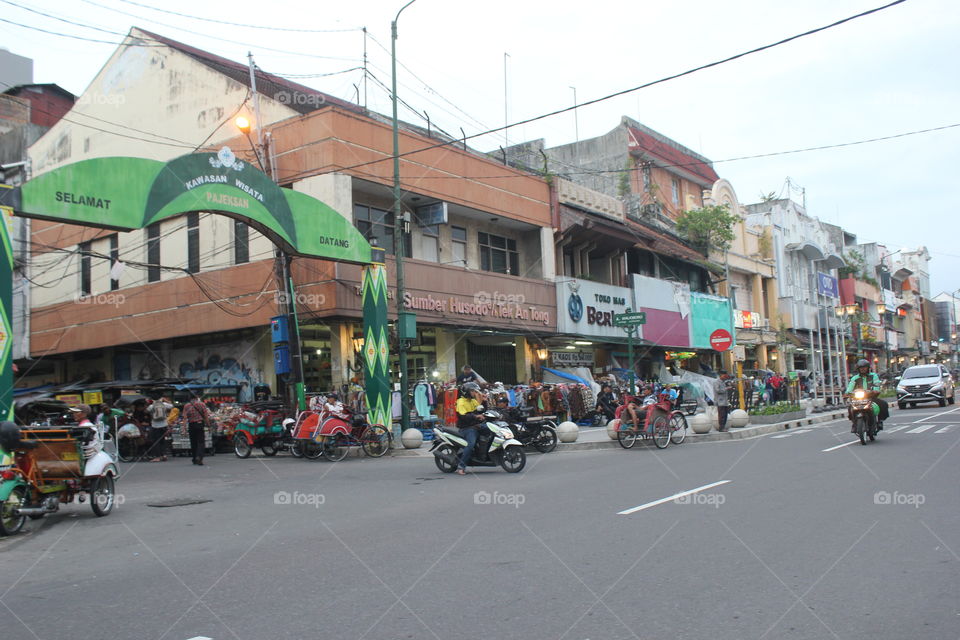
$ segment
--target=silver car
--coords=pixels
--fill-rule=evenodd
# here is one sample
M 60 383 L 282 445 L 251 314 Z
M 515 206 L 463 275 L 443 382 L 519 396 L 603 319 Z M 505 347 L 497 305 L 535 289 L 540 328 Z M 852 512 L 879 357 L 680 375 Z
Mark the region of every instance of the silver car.
M 905 409 L 907 404 L 912 407 L 925 402 L 938 402 L 941 407 L 955 402 L 955 389 L 953 377 L 946 368 L 938 364 L 915 365 L 906 369 L 897 383 L 897 404 L 900 409 Z

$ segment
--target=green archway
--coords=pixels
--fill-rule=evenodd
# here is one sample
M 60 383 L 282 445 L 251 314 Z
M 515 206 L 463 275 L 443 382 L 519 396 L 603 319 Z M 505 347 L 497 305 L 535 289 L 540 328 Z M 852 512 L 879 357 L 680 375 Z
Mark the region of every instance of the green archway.
M 350 222 L 326 204 L 310 196 L 277 186 L 262 172 L 234 155 L 226 146 L 217 153 L 190 154 L 165 162 L 141 158 L 113 157 L 85 160 L 45 173 L 15 189 L 0 189 L 0 206 L 5 207 L 5 223 L 11 209 L 16 215 L 92 227 L 129 231 L 190 212 L 214 212 L 245 221 L 291 255 L 321 258 L 364 265 L 363 286 L 366 386 L 370 423 L 389 425 L 391 418 L 390 394 L 387 364 L 389 358 L 387 334 L 387 291 L 382 249 L 373 249 Z M 13 255 L 8 223 L 3 225 L 0 241 L 0 311 L 0 415 L 13 415 L 12 391 L 11 324 Z

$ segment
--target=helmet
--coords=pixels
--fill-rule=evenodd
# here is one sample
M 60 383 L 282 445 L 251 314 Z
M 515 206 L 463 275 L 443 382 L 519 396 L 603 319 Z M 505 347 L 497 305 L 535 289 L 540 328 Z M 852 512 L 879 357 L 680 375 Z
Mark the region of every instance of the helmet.
M 286 418 L 285 420 L 284 418 L 282 425 L 283 427 L 287 427 L 293 424 L 295 424 L 296 421 L 292 418 Z
M 857 361 L 856 365 L 856 369 L 860 369 L 861 368 L 866 367 L 869 369 L 871 365 L 869 361 L 865 359 L 861 359 Z
M 469 393 L 475 391 L 480 391 L 480 386 L 475 382 L 465 382 L 461 387 L 461 392 L 465 393 Z

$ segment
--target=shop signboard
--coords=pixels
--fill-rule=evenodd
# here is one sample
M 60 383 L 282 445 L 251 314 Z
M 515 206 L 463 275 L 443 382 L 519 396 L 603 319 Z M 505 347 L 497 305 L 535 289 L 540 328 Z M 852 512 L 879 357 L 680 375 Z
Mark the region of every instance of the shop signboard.
M 560 333 L 589 337 L 612 338 L 622 342 L 625 336 L 622 328 L 616 324 L 616 318 L 633 307 L 633 291 L 628 288 L 572 278 L 558 278 L 556 283 L 557 305 L 557 329 Z M 638 327 L 638 337 L 642 337 L 642 327 Z
M 55 399 L 65 403 L 69 405 L 75 405 L 83 403 L 83 399 L 81 394 L 55 394 Z
M 98 390 L 89 390 L 83 392 L 83 403 L 91 406 L 98 405 L 103 403 L 102 395 L 102 391 Z
M 736 328 L 751 329 L 758 329 L 763 326 L 763 322 L 761 314 L 752 311 L 740 310 L 734 310 L 734 324 Z
M 555 350 L 550 352 L 552 362 L 554 366 L 561 367 L 593 367 L 594 361 L 594 355 L 592 351 L 566 350 Z
M 706 294 L 691 293 L 692 335 L 692 347 L 725 351 L 733 344 L 732 336 L 730 299 Z M 719 343 L 714 339 L 718 336 L 726 336 L 727 340 L 726 344 Z

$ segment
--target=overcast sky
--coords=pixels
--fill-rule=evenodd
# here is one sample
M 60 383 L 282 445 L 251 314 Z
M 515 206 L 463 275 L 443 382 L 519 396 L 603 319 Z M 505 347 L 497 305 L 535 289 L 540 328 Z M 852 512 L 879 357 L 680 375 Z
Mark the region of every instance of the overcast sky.
M 805 189 L 808 213 L 854 232 L 861 242 L 880 241 L 894 249 L 928 246 L 933 294 L 960 288 L 956 175 L 960 164 L 960 127 L 857 146 L 731 162 L 724 159 L 855 141 L 960 123 L 960 3 L 956 0 L 908 0 L 900 5 L 782 46 L 654 87 L 564 114 L 508 130 L 509 143 L 543 137 L 549 147 L 575 140 L 603 134 L 627 115 L 714 160 L 717 172 L 732 182 L 742 203 L 757 202 L 761 193 L 786 194 L 785 179 Z M 506 114 L 511 123 L 573 104 L 590 100 L 791 36 L 882 5 L 889 0 L 692 0 L 669 2 L 595 0 L 590 2 L 416 0 L 400 17 L 397 48 L 401 66 L 399 96 L 448 131 L 472 134 L 505 124 L 504 52 L 507 57 Z M 27 12 L 10 2 L 83 24 L 123 33 L 135 25 L 242 62 L 250 49 L 263 70 L 283 74 L 324 74 L 362 65 L 364 38 L 362 31 L 308 33 L 247 28 L 203 21 L 197 17 L 280 28 L 315 29 L 368 28 L 369 71 L 389 86 L 389 50 L 390 22 L 403 1 L 340 2 L 135 0 L 0 0 L 0 18 L 49 30 L 117 42 L 120 37 Z M 0 22 L 0 34 L 10 51 L 35 59 L 35 81 L 56 83 L 80 95 L 115 47 L 46 34 Z M 346 99 L 363 101 L 362 70 L 297 81 Z M 388 94 L 371 80 L 366 91 L 369 107 L 389 114 Z M 504 143 L 503 133 L 474 140 L 472 146 L 489 151 Z M 153 10 L 148 5 L 196 17 L 183 17 Z M 401 117 L 414 123 L 418 117 L 402 109 Z

